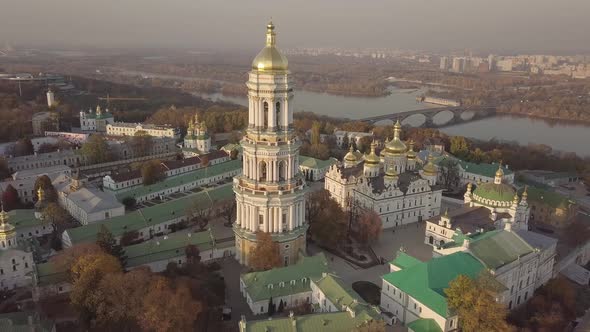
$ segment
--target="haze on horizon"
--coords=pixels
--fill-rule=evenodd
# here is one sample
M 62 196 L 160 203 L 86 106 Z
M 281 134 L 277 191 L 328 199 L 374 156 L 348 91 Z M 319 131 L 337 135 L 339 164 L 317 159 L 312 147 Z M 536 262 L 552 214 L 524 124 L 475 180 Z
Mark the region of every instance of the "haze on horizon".
M 178 47 L 200 49 L 257 49 L 264 43 L 264 26 L 271 16 L 277 28 L 279 48 L 299 47 L 390 48 L 432 50 L 468 49 L 497 52 L 560 52 L 565 53 L 590 52 L 589 36 L 590 24 L 586 14 L 590 12 L 590 0 L 493 0 L 341 0 L 337 1 L 323 0 L 273 1 L 261 0 L 238 1 L 200 0 L 112 0 L 90 1 L 71 0 L 35 1 L 0 0 L 0 45 L 7 43 L 15 45 L 125 47 Z

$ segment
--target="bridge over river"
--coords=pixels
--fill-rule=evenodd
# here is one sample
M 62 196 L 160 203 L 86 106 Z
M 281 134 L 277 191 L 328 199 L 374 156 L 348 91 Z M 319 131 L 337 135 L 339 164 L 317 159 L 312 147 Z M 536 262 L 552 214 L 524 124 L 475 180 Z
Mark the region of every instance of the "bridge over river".
M 404 120 L 417 115 L 422 115 L 417 118 L 424 118 L 424 122 L 416 127 L 443 127 L 476 120 L 496 115 L 496 106 L 471 106 L 467 107 L 461 106 L 457 107 L 448 107 L 434 108 L 415 110 L 389 114 L 370 117 L 359 119 L 359 121 L 374 123 L 381 121 L 387 120 L 404 122 Z M 435 123 L 434 120 L 435 116 L 443 113 L 452 114 L 451 118 L 443 123 Z M 472 116 L 468 117 L 463 116 L 468 113 L 472 114 Z

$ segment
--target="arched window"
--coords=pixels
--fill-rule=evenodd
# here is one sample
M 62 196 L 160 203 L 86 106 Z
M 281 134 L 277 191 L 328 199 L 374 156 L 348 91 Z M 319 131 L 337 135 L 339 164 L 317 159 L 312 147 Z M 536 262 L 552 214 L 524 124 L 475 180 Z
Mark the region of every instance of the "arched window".
M 286 162 L 283 160 L 278 163 L 279 179 L 279 181 L 285 181 L 286 179 Z
M 259 177 L 259 181 L 266 181 L 267 167 L 266 162 L 262 161 L 260 163 L 260 170 Z
M 269 109 L 268 104 L 266 101 L 263 103 L 263 107 L 264 115 L 263 114 L 264 122 L 264 127 L 265 129 L 268 128 L 269 124 L 268 118 L 269 116 L 268 111 Z
M 433 236 L 430 236 L 429 239 L 429 244 L 433 244 L 434 242 Z
M 279 127 L 282 122 L 281 121 L 281 114 L 282 116 L 281 110 L 281 106 L 280 102 L 276 102 L 275 107 L 276 107 L 276 111 L 275 126 L 278 127 Z

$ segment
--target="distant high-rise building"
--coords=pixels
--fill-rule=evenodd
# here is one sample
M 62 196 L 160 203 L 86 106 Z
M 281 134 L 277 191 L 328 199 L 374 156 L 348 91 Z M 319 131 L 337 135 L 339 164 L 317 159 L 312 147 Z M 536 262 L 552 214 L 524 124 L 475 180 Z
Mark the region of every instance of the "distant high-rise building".
M 464 71 L 465 63 L 465 58 L 455 57 L 452 62 L 452 71 L 457 73 L 461 73 Z
M 488 70 L 491 72 L 495 70 L 495 56 L 492 54 L 491 53 L 488 57 Z
M 50 108 L 56 105 L 55 97 L 53 91 L 50 89 L 48 89 L 47 94 L 47 103 Z
M 449 58 L 445 56 L 440 58 L 440 70 L 444 71 L 448 70 L 449 66 Z

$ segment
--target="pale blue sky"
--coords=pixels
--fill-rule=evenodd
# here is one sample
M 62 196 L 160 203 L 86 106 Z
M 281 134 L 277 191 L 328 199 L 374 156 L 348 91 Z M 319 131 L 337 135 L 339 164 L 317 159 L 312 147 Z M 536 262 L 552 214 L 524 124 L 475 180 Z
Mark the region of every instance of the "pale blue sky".
M 257 48 L 263 43 L 264 26 L 269 17 L 273 16 L 279 35 L 279 46 L 284 47 L 377 47 L 429 49 L 459 49 L 466 48 L 511 51 L 561 51 L 590 50 L 590 20 L 587 15 L 590 11 L 590 0 L 300 0 L 275 1 L 259 0 L 39 0 L 0 0 L 0 43 L 60 43 L 72 45 L 121 46 L 184 46 L 192 48 Z

